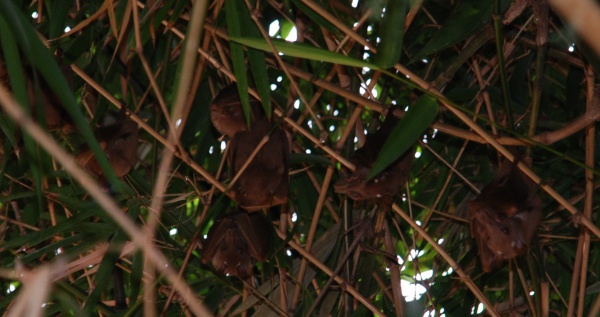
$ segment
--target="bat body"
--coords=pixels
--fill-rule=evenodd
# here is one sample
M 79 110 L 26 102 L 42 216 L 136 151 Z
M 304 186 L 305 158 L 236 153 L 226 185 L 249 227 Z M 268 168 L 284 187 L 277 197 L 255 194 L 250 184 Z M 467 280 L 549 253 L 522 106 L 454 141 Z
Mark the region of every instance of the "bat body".
M 246 123 L 236 85 L 232 84 L 226 87 L 218 93 L 211 104 L 211 119 L 216 129 L 221 133 L 230 137 L 228 156 L 230 175 L 232 179 L 241 171 L 240 175 L 231 188 L 232 197 L 238 202 L 239 206 L 249 211 L 254 211 L 286 203 L 289 195 L 289 163 L 290 147 L 288 139 L 284 131 L 278 127 L 273 128 L 266 116 L 260 102 L 250 95 L 250 109 L 251 113 L 250 127 Z M 243 166 L 265 136 L 269 136 L 269 140 L 260 150 L 244 170 Z
M 47 83 L 40 76 L 34 81 L 33 69 L 27 66 L 25 69 L 26 88 L 28 93 L 28 100 L 31 107 L 33 116 L 39 118 L 39 110 L 42 110 L 43 119 L 46 125 L 47 131 L 61 131 L 66 134 L 76 131 L 74 125 L 70 117 L 62 106 L 62 104 L 59 99 L 49 87 Z M 6 87 L 10 87 L 11 83 L 6 64 L 0 53 L 0 84 L 4 84 Z M 72 74 L 69 67 L 60 67 L 63 74 L 71 86 Z
M 241 207 L 249 211 L 261 210 L 268 207 L 287 203 L 289 195 L 289 164 L 290 146 L 285 132 L 276 127 L 267 141 L 232 186 L 233 195 Z M 271 125 L 265 120 L 254 122 L 250 130 L 238 132 L 231 140 L 229 145 L 228 159 L 232 178 L 238 173 L 264 137 L 270 133 L 272 129 Z
M 118 122 L 114 124 L 98 128 L 95 133 L 99 143 L 107 156 L 108 160 L 114 171 L 117 177 L 121 177 L 127 174 L 131 168 L 137 161 L 137 146 L 139 134 L 139 129 L 136 123 L 130 120 L 122 120 L 122 122 Z M 103 173 L 101 168 L 90 149 L 86 149 L 76 156 L 76 160 L 79 164 L 87 169 L 96 175 L 102 175 Z
M 211 120 L 216 129 L 222 134 L 232 137 L 239 132 L 248 130 L 248 128 L 244 115 L 236 84 L 231 84 L 220 91 L 214 99 L 210 106 L 211 112 Z M 251 122 L 266 120 L 265 114 L 260 101 L 255 98 L 251 95 L 249 95 L 250 101 Z
M 370 180 L 366 180 L 373 164 L 385 141 L 398 121 L 390 109 L 383 124 L 377 132 L 368 135 L 364 144 L 361 148 L 357 150 L 351 160 L 356 167 L 355 171 L 348 176 L 341 179 L 335 183 L 334 190 L 339 193 L 345 194 L 355 200 L 385 199 L 390 200 L 396 195 L 401 187 L 407 180 L 414 156 L 414 149 L 410 149 L 386 169 Z
M 48 131 L 62 131 L 67 134 L 73 132 L 75 129 L 74 125 L 69 116 L 63 107 L 57 96 L 49 89 L 45 83 L 42 83 L 40 89 L 37 88 L 33 81 L 28 78 L 27 85 L 29 100 L 30 105 L 35 108 L 36 103 L 40 103 L 43 107 L 43 115 Z M 37 116 L 37 111 L 33 113 Z
M 491 183 L 484 187 L 480 195 L 468 204 L 472 236 L 476 239 L 483 271 L 488 272 L 501 265 L 504 261 L 526 253 L 530 242 L 541 220 L 541 200 L 536 190 L 536 185 L 520 171 L 516 164 L 505 162 Z
M 256 261 L 264 261 L 271 247 L 272 237 L 272 226 L 264 216 L 260 213 L 254 213 L 240 212 L 227 215 L 219 219 L 210 229 L 201 253 L 202 262 L 207 263 L 210 261 L 215 269 L 222 274 L 237 276 L 244 279 L 253 275 L 253 268 Z

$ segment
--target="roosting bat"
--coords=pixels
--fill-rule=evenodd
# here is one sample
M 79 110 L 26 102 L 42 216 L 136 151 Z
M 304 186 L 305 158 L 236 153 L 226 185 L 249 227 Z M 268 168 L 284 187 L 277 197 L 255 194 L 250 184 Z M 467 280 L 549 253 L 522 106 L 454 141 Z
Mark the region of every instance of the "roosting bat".
M 356 167 L 355 171 L 350 175 L 337 181 L 334 186 L 334 190 L 339 193 L 347 195 L 355 200 L 383 199 L 389 202 L 398 192 L 407 179 L 414 156 L 414 149 L 410 149 L 386 169 L 367 182 L 366 179 L 377 156 L 383 146 L 385 141 L 398 121 L 390 109 L 388 114 L 384 122 L 377 132 L 368 135 L 364 144 L 360 149 L 358 149 L 350 160 Z
M 131 168 L 137 161 L 137 154 L 139 130 L 138 126 L 135 122 L 128 119 L 122 119 L 113 124 L 98 128 L 95 133 L 97 139 L 105 153 L 117 177 L 121 177 L 127 174 Z M 103 175 L 103 172 L 90 149 L 86 149 L 76 156 L 77 163 L 91 172 L 96 175 Z
M 232 187 L 233 196 L 242 208 L 252 211 L 286 203 L 289 195 L 289 164 L 290 146 L 285 132 L 279 128 L 275 128 L 270 137 L 239 177 Z M 257 147 L 264 136 L 268 135 L 272 129 L 271 124 L 265 120 L 255 121 L 250 130 L 235 133 L 229 144 L 228 159 L 231 177 L 235 176 L 242 168 L 246 161 Z
M 211 120 L 216 129 L 222 134 L 232 137 L 237 133 L 248 129 L 244 115 L 236 84 L 231 84 L 220 91 L 214 99 L 210 106 L 211 112 Z M 266 117 L 260 101 L 255 98 L 251 95 L 249 95 L 250 101 L 250 107 L 251 123 L 257 121 L 266 120 Z
M 27 86 L 29 97 L 29 103 L 35 109 L 36 102 L 41 102 L 43 106 L 43 111 L 44 118 L 48 131 L 61 131 L 67 134 L 76 130 L 72 120 L 63 107 L 57 96 L 49 89 L 45 83 L 41 85 L 41 91 L 37 90 L 34 83 L 28 78 Z M 37 115 L 37 114 L 34 110 L 34 114 Z
M 271 247 L 273 230 L 271 225 L 265 217 L 260 213 L 250 213 L 242 212 L 227 215 L 218 220 L 211 228 L 205 241 L 201 254 L 202 262 L 206 264 L 210 261 L 215 269 L 222 274 L 237 276 L 243 279 L 247 278 L 253 275 L 253 266 L 256 261 L 264 261 Z
M 37 109 L 36 104 L 40 104 L 43 108 L 43 117 L 48 131 L 61 131 L 67 134 L 76 130 L 70 117 L 62 106 L 62 104 L 59 99 L 49 87 L 47 83 L 40 78 L 38 82 L 34 81 L 31 74 L 33 68 L 29 67 L 25 67 L 25 74 L 26 86 L 28 94 L 28 99 L 34 118 L 39 114 L 35 113 Z M 0 83 L 8 87 L 11 85 L 10 79 L 3 56 L 0 53 Z M 61 68 L 63 75 L 71 85 L 72 73 L 67 66 Z
M 484 272 L 489 272 L 494 268 L 499 267 L 503 261 L 527 253 L 528 245 L 536 230 L 541 220 L 541 200 L 534 183 L 528 177 L 522 173 L 516 164 L 506 162 L 501 165 L 498 173 L 489 185 L 484 187 L 480 195 L 474 200 L 469 202 L 471 232 L 477 243 L 482 266 Z

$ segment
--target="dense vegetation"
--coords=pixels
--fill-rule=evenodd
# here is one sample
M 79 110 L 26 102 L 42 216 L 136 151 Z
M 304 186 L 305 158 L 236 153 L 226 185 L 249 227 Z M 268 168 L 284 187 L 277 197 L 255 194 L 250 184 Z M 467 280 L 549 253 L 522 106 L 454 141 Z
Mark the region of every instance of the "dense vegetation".
M 268 0 L 28 1 L 0 0 L 0 105 L 1 150 L 0 174 L 0 309 L 16 316 L 75 316 L 288 315 L 466 316 L 470 315 L 589 316 L 600 312 L 599 245 L 595 123 L 600 114 L 596 80 L 600 60 L 593 37 L 599 31 L 579 22 L 599 21 L 588 16 L 569 27 L 545 0 L 359 1 Z M 219 90 L 235 80 L 243 91 L 254 86 L 265 107 L 274 107 L 273 122 L 292 133 L 289 203 L 267 213 L 274 227 L 273 249 L 248 280 L 222 275 L 200 260 L 203 238 L 217 219 L 236 210 L 236 203 L 224 193 L 229 183 L 225 141 L 211 124 L 209 104 Z M 521 157 L 524 172 L 538 184 L 544 214 L 528 253 L 484 274 L 468 221 L 467 203 L 493 178 L 501 162 Z M 379 127 L 388 109 L 396 109 L 402 117 L 374 164 L 382 170 L 412 146 L 417 150 L 409 177 L 390 209 L 380 200 L 355 202 L 334 191 L 334 184 L 352 169 L 351 154 Z M 138 142 L 129 143 L 111 157 L 135 148 L 137 158 L 131 169 L 116 169 L 103 154 L 111 138 L 93 134 L 110 120 L 134 120 L 140 127 Z M 95 177 L 83 172 L 73 157 L 81 153 L 98 158 Z M 43 108 L 49 101 L 58 104 L 59 122 Z M 562 1 L 570 6 L 591 1 Z

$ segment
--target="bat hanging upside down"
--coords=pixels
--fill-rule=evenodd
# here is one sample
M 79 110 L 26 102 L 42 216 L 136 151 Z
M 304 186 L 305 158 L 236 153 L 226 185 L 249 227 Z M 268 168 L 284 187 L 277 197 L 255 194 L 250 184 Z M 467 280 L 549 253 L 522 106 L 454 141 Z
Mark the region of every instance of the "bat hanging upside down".
M 202 250 L 201 257 L 203 263 L 211 262 L 213 266 L 219 273 L 228 275 L 237 276 L 243 279 L 247 278 L 253 275 L 253 269 L 255 261 L 264 261 L 271 247 L 272 239 L 272 226 L 264 216 L 260 213 L 250 213 L 242 212 L 227 215 L 219 219 L 210 229 Z
M 241 172 L 237 180 L 231 187 L 233 199 L 238 202 L 239 206 L 249 211 L 254 211 L 286 203 L 289 195 L 289 165 L 290 147 L 288 137 L 282 128 L 273 126 L 265 114 L 260 102 L 250 95 L 250 127 L 246 123 L 236 85 L 232 84 L 226 87 L 219 92 L 211 104 L 211 119 L 216 129 L 221 133 L 230 137 L 228 156 L 229 169 L 231 179 Z M 270 137 L 244 170 L 243 166 L 265 136 Z
M 393 111 L 390 109 L 383 124 L 375 133 L 367 135 L 366 141 L 362 147 L 356 151 L 354 155 L 350 160 L 356 167 L 353 173 L 337 181 L 334 186 L 334 190 L 338 193 L 345 194 L 355 200 L 363 200 L 380 199 L 387 203 L 391 204 L 392 199 L 407 180 L 414 156 L 414 149 L 409 149 L 397 160 L 386 169 L 371 179 L 367 181 L 367 177 L 384 143 L 389 136 L 392 130 L 398 122 L 397 118 L 393 115 Z
M 526 253 L 530 242 L 541 220 L 541 200 L 536 188 L 536 184 L 523 174 L 517 165 L 507 161 L 501 165 L 498 173 L 490 183 L 484 187 L 480 195 L 475 200 L 468 202 L 471 232 L 477 243 L 482 266 L 484 272 L 491 272 L 493 268 L 499 267 L 504 261 Z
M 113 124 L 98 128 L 95 132 L 97 139 L 117 177 L 122 177 L 128 173 L 137 161 L 137 154 L 139 130 L 137 123 L 128 119 L 124 118 Z M 103 172 L 90 149 L 85 149 L 77 155 L 76 162 L 94 174 L 99 176 L 103 176 Z
M 262 147 L 246 168 L 232 187 L 234 199 L 238 202 L 241 207 L 249 211 L 254 211 L 287 203 L 289 194 L 289 162 L 290 148 L 286 134 L 283 130 L 276 128 L 269 137 L 269 139 Z M 249 131 L 239 132 L 231 139 L 228 159 L 232 177 L 242 170 L 243 166 L 264 137 L 272 130 L 271 125 L 265 121 L 256 121 Z

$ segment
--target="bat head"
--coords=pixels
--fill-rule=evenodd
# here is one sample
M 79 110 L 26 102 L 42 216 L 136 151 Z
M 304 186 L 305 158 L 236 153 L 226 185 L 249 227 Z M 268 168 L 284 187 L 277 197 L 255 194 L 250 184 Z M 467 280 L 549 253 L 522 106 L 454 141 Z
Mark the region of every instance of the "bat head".
M 475 200 L 468 202 L 471 232 L 477 244 L 482 265 L 484 272 L 490 272 L 493 268 L 501 266 L 504 261 L 526 253 L 531 239 L 535 233 L 541 219 L 541 200 L 535 189 L 535 184 L 520 171 L 516 165 L 504 163 L 498 174 L 491 183 L 486 186 Z
M 221 90 L 214 99 L 210 106 L 211 114 L 211 120 L 216 129 L 222 134 L 232 137 L 237 133 L 248 129 L 243 110 L 237 89 L 237 85 L 233 84 Z M 260 101 L 250 95 L 250 113 L 252 120 L 250 121 L 262 120 L 265 116 Z
M 484 272 L 490 272 L 493 268 L 501 265 L 503 261 L 525 253 L 527 250 L 527 243 L 522 230 L 522 221 L 516 217 L 506 217 L 485 206 L 476 206 L 476 204 L 470 204 L 470 208 L 479 208 L 472 212 L 471 225 L 471 229 L 476 241 L 478 247 Z

